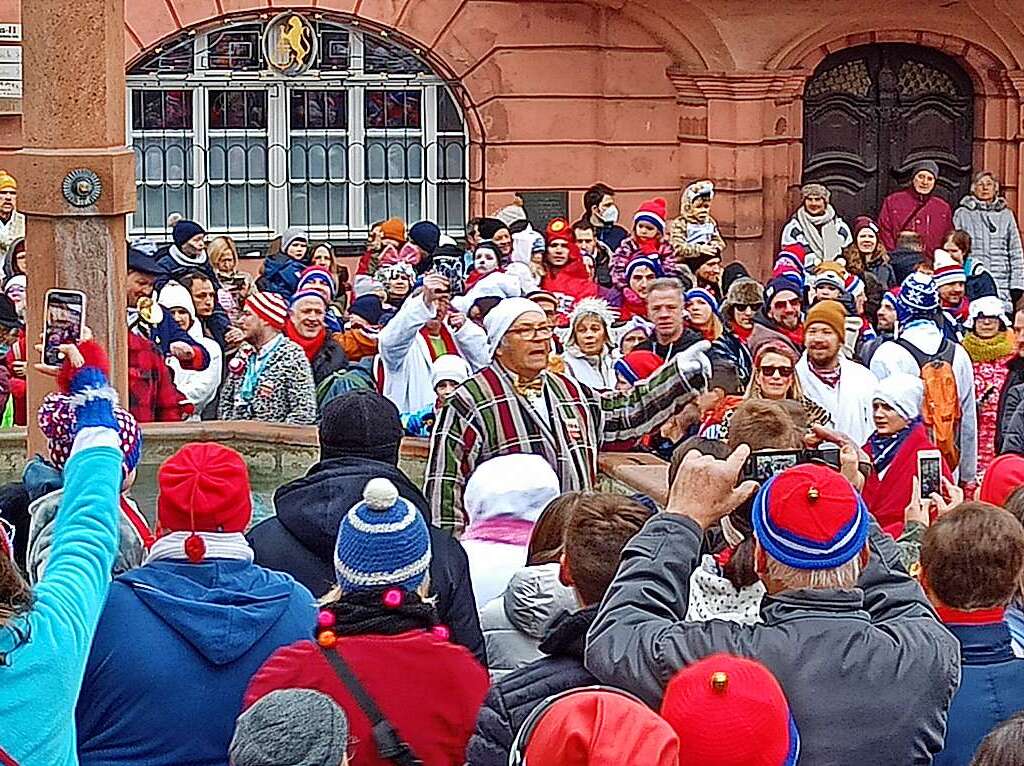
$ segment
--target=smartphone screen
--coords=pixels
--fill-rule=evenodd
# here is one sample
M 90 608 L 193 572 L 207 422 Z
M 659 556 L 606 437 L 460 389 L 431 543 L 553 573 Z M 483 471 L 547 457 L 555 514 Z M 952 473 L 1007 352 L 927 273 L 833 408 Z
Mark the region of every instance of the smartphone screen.
M 81 339 L 85 323 L 85 294 L 79 291 L 54 289 L 46 292 L 44 311 L 44 340 L 43 363 L 56 366 L 60 363 L 59 346 L 63 344 L 76 343 Z
M 934 494 L 941 494 L 941 455 L 938 451 L 930 450 L 918 453 L 918 475 L 920 486 L 921 498 L 927 498 Z
M 766 450 L 753 453 L 748 458 L 744 468 L 744 479 L 750 479 L 762 483 L 774 475 L 798 464 L 800 460 L 800 450 Z

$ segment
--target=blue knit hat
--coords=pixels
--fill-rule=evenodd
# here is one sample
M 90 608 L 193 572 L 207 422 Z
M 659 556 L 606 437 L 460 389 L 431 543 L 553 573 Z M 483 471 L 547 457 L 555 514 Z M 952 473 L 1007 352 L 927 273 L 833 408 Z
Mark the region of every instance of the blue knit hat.
M 659 259 L 642 255 L 633 257 L 627 264 L 625 270 L 625 279 L 628 284 L 634 270 L 640 267 L 647 267 L 654 273 L 656 277 L 663 277 L 664 273 Z
M 414 591 L 423 583 L 429 568 L 431 552 L 427 525 L 417 508 L 400 496 L 394 484 L 383 477 L 368 481 L 363 493 L 363 501 L 354 506 L 343 519 L 339 529 L 334 562 L 338 585 L 345 593 L 391 587 Z
M 902 283 L 899 294 L 896 299 L 896 308 L 898 319 L 902 323 L 921 318 L 932 318 L 938 309 L 939 303 L 937 288 L 935 281 L 929 276 L 918 272 L 913 272 Z
M 205 229 L 196 222 L 189 220 L 181 220 L 174 224 L 172 232 L 173 241 L 176 246 L 181 247 L 195 236 L 206 233 Z
M 802 287 L 793 279 L 783 276 L 772 278 L 767 284 L 764 291 L 764 307 L 766 312 L 770 311 L 774 297 L 781 292 L 792 292 L 798 299 L 802 298 L 803 292 Z
M 863 549 L 868 535 L 869 517 L 867 508 L 859 494 L 843 476 L 831 468 L 816 464 L 805 464 L 790 468 L 774 476 L 763 485 L 755 497 L 752 514 L 753 529 L 758 543 L 775 560 L 793 568 L 805 570 L 836 568 L 849 561 Z
M 686 292 L 685 299 L 688 302 L 693 299 L 700 299 L 708 304 L 715 315 L 721 317 L 718 301 L 708 290 L 701 288 L 694 288 Z

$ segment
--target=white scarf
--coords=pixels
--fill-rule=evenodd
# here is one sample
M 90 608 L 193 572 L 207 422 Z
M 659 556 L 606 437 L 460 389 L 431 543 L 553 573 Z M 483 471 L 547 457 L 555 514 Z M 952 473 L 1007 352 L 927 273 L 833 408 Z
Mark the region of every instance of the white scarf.
M 802 206 L 797 210 L 796 215 L 801 230 L 810 248 L 824 260 L 833 261 L 841 255 L 843 250 L 843 242 L 839 235 L 834 208 L 829 204 L 823 214 L 816 216 L 812 215 Z
M 223 533 L 179 531 L 169 533 L 156 540 L 149 551 L 144 563 L 165 560 L 189 560 L 185 550 L 185 541 L 194 534 L 201 538 L 206 546 L 204 561 L 211 559 L 227 559 L 254 562 L 254 553 L 242 533 Z
M 208 261 L 208 253 L 204 250 L 196 255 L 192 256 L 185 253 L 176 245 L 172 245 L 168 251 L 174 261 L 183 266 L 191 267 L 204 266 Z

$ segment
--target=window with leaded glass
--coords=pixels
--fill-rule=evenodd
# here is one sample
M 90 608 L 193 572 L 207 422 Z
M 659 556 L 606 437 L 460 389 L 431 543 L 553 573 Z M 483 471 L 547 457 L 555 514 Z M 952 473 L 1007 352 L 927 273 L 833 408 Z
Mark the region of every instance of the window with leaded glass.
M 207 176 L 209 187 L 209 223 L 216 230 L 263 229 L 269 228 L 268 165 L 268 93 L 264 90 L 239 90 L 209 90 Z
M 342 225 L 348 223 L 348 142 L 347 138 L 348 94 L 342 90 L 292 89 L 289 95 L 289 197 L 290 224 L 315 228 L 326 228 L 332 225 Z
M 195 178 L 193 163 L 193 91 L 181 89 L 177 90 L 137 90 L 132 93 L 132 144 L 135 155 L 136 175 L 136 203 L 135 226 L 146 230 L 164 230 L 168 215 L 173 212 L 192 215 L 192 194 Z

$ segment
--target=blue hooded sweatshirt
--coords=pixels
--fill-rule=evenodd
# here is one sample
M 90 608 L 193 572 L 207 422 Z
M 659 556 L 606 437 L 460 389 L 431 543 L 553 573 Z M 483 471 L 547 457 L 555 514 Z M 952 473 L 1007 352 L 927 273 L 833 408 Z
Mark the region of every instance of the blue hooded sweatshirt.
M 228 766 L 228 748 L 247 685 L 264 661 L 277 649 L 313 635 L 317 612 L 312 594 L 290 577 L 244 561 L 220 559 L 198 564 L 181 561 L 153 561 L 114 580 L 93 644 L 76 713 L 79 759 L 82 766 Z

